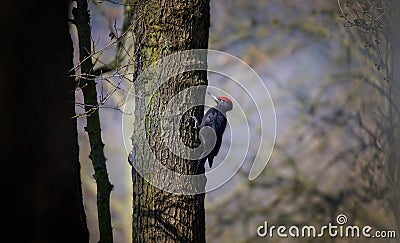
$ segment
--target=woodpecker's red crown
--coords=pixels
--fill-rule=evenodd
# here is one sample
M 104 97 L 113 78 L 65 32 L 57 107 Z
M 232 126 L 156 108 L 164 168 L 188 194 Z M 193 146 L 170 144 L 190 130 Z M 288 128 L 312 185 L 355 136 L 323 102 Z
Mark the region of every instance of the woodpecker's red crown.
M 216 97 L 220 100 L 223 101 L 224 101 L 231 105 L 233 108 L 233 104 L 231 100 L 227 97 L 223 96 Z

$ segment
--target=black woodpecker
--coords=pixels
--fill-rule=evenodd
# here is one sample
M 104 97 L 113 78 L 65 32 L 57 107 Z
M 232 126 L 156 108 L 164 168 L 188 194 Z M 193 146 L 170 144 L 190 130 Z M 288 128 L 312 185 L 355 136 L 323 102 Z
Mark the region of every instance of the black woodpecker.
M 207 159 L 211 169 L 214 157 L 217 155 L 220 149 L 222 141 L 222 137 L 226 127 L 227 122 L 226 113 L 227 112 L 233 109 L 233 103 L 228 97 L 222 96 L 217 97 L 208 92 L 209 95 L 213 98 L 217 105 L 209 109 L 204 116 L 202 121 L 200 125 L 198 125 L 198 121 L 194 116 L 193 118 L 195 121 L 195 127 L 199 129 L 200 138 L 205 151 L 202 155 L 198 163 L 197 172 L 204 169 L 205 163 Z M 210 131 L 210 129 L 201 129 L 203 128 L 210 128 L 214 131 Z M 214 134 L 215 132 L 216 138 L 216 142 Z M 214 148 L 210 147 L 214 145 Z M 207 154 L 208 150 L 210 152 Z

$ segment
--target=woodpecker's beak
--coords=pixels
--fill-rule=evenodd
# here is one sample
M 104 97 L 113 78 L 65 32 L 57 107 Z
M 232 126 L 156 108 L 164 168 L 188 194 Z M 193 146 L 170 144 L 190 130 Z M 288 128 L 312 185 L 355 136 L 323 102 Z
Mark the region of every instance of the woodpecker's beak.
M 206 93 L 211 96 L 217 104 L 221 101 L 216 97 L 216 96 L 209 92 Z

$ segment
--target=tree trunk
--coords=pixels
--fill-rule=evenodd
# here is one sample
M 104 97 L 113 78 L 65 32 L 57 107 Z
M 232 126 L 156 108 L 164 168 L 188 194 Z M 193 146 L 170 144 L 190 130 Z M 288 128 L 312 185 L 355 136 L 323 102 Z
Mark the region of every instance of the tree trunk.
M 8 205 L 3 207 L 3 213 L 8 214 L 6 226 L 11 228 L 6 231 L 11 241 L 26 242 L 89 242 L 89 238 L 82 198 L 76 120 L 70 118 L 75 115 L 74 95 L 75 80 L 66 73 L 72 68 L 73 62 L 72 56 L 73 50 L 67 22 L 68 1 L 43 1 L 39 2 L 26 2 L 22 4 L 15 2 L 2 3 L 0 9 L 0 28 L 7 32 L 8 37 L 3 39 L 0 58 L 1 84 L 0 92 L 1 126 L 0 146 L 2 150 L 2 164 L 3 178 L 8 177 L 3 184 L 5 190 L 10 190 L 9 194 L 3 191 L 3 197 Z M 31 21 L 40 15 L 41 21 Z
M 89 157 L 91 159 L 95 173 L 94 177 L 96 181 L 97 191 L 97 206 L 99 230 L 100 238 L 99 242 L 106 243 L 113 242 L 113 238 L 111 221 L 110 202 L 110 196 L 113 186 L 109 180 L 106 163 L 106 159 L 103 152 L 104 145 L 102 141 L 101 132 L 99 112 L 99 105 L 97 99 L 96 83 L 92 77 L 93 65 L 91 57 L 91 39 L 90 16 L 88 10 L 88 5 L 87 0 L 77 0 L 77 7 L 72 10 L 74 18 L 73 23 L 77 26 L 79 45 L 79 57 L 82 76 L 80 80 L 80 85 L 84 98 L 87 125 L 84 129 L 88 134 L 91 149 Z
M 167 109 L 167 102 L 184 103 L 194 99 L 201 104 L 204 99 L 205 89 L 199 89 L 195 97 L 190 91 L 178 99 L 172 100 L 181 91 L 190 87 L 207 84 L 207 72 L 200 70 L 184 72 L 166 80 L 156 80 L 163 83 L 160 87 L 150 90 L 154 80 L 150 79 L 134 86 L 138 95 L 135 99 L 135 130 L 132 138 L 135 154 L 135 164 L 139 164 L 156 181 L 166 182 L 167 175 L 163 172 L 156 171 L 150 162 L 155 157 L 162 165 L 175 172 L 188 175 L 196 173 L 196 160 L 190 160 L 174 154 L 168 147 L 180 141 L 187 146 L 192 148 L 199 144 L 198 133 L 194 128 L 190 116 L 202 117 L 204 110 L 202 104 L 181 114 L 180 119 L 168 125 L 168 129 L 164 130 L 160 122 L 168 118 L 162 115 Z M 151 0 L 149 1 L 135 1 L 132 10 L 133 15 L 132 19 L 134 35 L 134 54 L 135 62 L 134 69 L 136 78 L 158 60 L 171 54 L 181 51 L 195 49 L 207 49 L 208 45 L 209 13 L 209 0 L 196 1 L 162 0 Z M 205 226 L 204 193 L 193 195 L 179 195 L 161 190 L 150 183 L 136 171 L 133 180 L 133 242 L 205 242 Z M 204 189 L 206 177 L 202 174 L 200 187 Z M 180 64 L 170 63 L 169 69 L 174 70 Z M 178 183 L 177 187 L 183 188 L 188 186 L 181 182 L 171 182 Z M 206 66 L 206 56 L 201 56 L 201 60 Z M 139 135 L 145 131 L 145 139 Z M 150 146 L 150 151 L 146 150 L 144 146 Z M 168 110 L 166 116 L 170 115 Z

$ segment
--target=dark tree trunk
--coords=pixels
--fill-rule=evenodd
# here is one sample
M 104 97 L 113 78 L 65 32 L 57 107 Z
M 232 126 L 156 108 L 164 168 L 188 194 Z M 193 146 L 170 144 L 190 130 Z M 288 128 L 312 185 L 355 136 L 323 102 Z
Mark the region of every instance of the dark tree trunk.
M 132 10 L 133 15 L 132 20 L 135 44 L 134 52 L 135 64 L 135 79 L 144 70 L 158 60 L 172 53 L 193 49 L 208 49 L 208 34 L 210 21 L 208 0 L 193 1 L 165 0 L 151 0 L 149 1 L 135 1 Z M 203 106 L 198 106 L 184 114 L 181 121 L 170 125 L 170 130 L 162 130 L 160 121 L 166 118 L 161 115 L 166 109 L 167 103 L 181 91 L 189 87 L 207 84 L 207 71 L 188 71 L 173 77 L 168 80 L 156 90 L 152 90 L 149 97 L 137 97 L 135 105 L 135 131 L 132 138 L 136 154 L 135 164 L 140 164 L 151 173 L 150 157 L 155 156 L 165 167 L 182 174 L 195 174 L 196 163 L 175 155 L 168 149 L 168 145 L 180 140 L 189 147 L 195 147 L 198 135 L 190 120 L 190 115 L 202 116 L 204 110 Z M 205 242 L 205 227 L 204 194 L 190 195 L 177 195 L 158 189 L 136 172 L 133 184 L 133 242 Z M 149 90 L 152 80 L 148 80 L 142 85 L 137 85 L 135 93 L 145 96 Z M 201 89 L 197 97 L 194 98 L 189 94 L 174 102 L 183 102 L 193 99 L 204 100 L 205 89 Z M 161 173 L 152 175 L 162 181 L 167 177 Z M 144 140 L 138 134 L 142 132 L 137 129 L 145 129 L 146 136 Z M 151 152 L 147 152 L 144 148 L 147 144 L 152 148 Z M 176 68 L 172 62 L 170 69 Z M 145 99 L 150 100 L 150 104 L 146 104 Z M 206 62 L 206 55 L 202 61 Z M 204 188 L 204 183 L 200 185 Z M 143 109 L 147 106 L 148 110 Z M 203 183 L 205 178 L 203 174 Z
M 7 218 L 6 227 L 12 228 L 6 233 L 11 241 L 26 242 L 88 242 L 89 239 L 82 199 L 78 150 L 76 120 L 70 118 L 75 115 L 74 96 L 75 80 L 68 76 L 68 70 L 72 68 L 72 43 L 67 22 L 68 1 L 43 1 L 39 2 L 2 2 L 0 8 L 0 28 L 8 34 L 2 40 L 0 60 L 1 84 L 0 92 L 1 122 L 1 146 L 2 173 L 8 180 L 2 183 L 11 192 L 2 194 L 8 205 L 3 208 L 3 212 L 11 214 Z
M 88 10 L 88 4 L 87 0 L 77 0 L 77 7 L 72 10 L 74 18 L 73 23 L 76 25 L 78 33 L 79 57 L 82 77 L 79 81 L 79 85 L 82 91 L 84 97 L 86 121 L 87 123 L 85 130 L 88 134 L 91 149 L 89 157 L 91 159 L 95 173 L 94 177 L 96 181 L 97 191 L 97 205 L 98 219 L 100 238 L 99 242 L 106 243 L 113 242 L 113 238 L 111 221 L 110 202 L 110 196 L 113 186 L 109 180 L 106 163 L 106 159 L 103 152 L 104 145 L 102 141 L 101 132 L 99 112 L 99 106 L 97 98 L 96 84 L 93 75 L 93 65 L 91 57 L 91 39 L 90 16 Z

